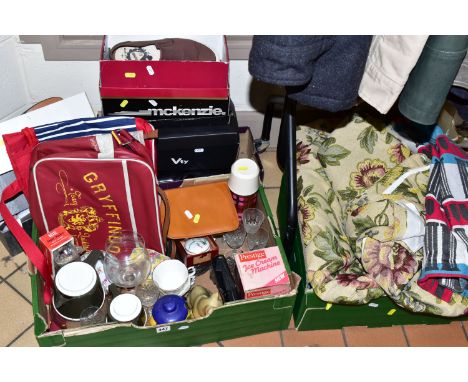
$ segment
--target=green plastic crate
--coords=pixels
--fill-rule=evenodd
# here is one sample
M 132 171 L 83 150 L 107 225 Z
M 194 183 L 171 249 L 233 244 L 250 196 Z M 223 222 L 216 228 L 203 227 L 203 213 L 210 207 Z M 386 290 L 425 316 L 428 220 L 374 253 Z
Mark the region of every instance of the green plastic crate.
M 244 300 L 239 302 L 226 304 L 214 310 L 210 316 L 204 318 L 146 328 L 133 326 L 129 324 L 108 324 L 97 327 L 70 329 L 47 333 L 47 327 L 46 321 L 47 311 L 42 299 L 42 284 L 38 275 L 31 275 L 32 296 L 35 336 L 40 346 L 191 346 L 288 328 L 290 321 L 296 297 L 299 280 L 298 276 L 291 272 L 278 232 L 273 221 L 272 214 L 263 187 L 259 189 L 260 203 L 266 213 L 274 242 L 278 245 L 288 272 L 294 284 L 294 289 L 287 295 L 251 300 Z
M 372 301 L 372 305 L 376 304 L 379 306 L 359 305 L 329 304 L 318 298 L 312 289 L 306 289 L 306 279 L 305 263 L 299 229 L 297 228 L 294 242 L 293 253 L 288 255 L 288 260 L 292 270 L 298 274 L 301 279 L 293 312 L 295 326 L 297 330 L 337 329 L 349 326 L 383 327 L 397 325 L 426 324 L 447 324 L 454 321 L 463 321 L 466 317 L 450 318 L 414 313 L 400 307 L 387 297 L 381 297 Z M 287 203 L 285 180 L 283 175 L 278 202 L 277 210 L 280 233 L 283 238 L 286 229 Z

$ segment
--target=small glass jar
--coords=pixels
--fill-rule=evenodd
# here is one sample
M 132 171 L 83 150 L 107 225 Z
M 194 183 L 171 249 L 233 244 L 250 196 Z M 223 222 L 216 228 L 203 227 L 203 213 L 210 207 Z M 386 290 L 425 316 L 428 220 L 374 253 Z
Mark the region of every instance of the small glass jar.
M 138 326 L 139 321 L 142 311 L 142 304 L 139 298 L 133 294 L 129 293 L 119 295 L 112 300 L 109 309 L 109 318 L 114 321 L 121 323 L 132 323 Z

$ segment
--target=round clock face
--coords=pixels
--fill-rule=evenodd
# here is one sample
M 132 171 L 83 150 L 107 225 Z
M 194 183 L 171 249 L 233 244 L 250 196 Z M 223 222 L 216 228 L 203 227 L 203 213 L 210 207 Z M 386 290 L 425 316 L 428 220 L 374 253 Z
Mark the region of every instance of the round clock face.
M 184 245 L 185 250 L 193 254 L 200 254 L 206 252 L 210 249 L 210 244 L 207 238 L 193 238 L 187 240 Z

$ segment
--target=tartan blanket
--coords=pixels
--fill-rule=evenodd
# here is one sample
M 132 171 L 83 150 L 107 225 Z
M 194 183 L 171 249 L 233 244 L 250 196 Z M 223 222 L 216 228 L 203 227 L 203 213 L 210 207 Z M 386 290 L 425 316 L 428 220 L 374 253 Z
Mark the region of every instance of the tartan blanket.
M 418 148 L 419 152 L 424 154 L 431 159 L 430 173 L 427 192 L 425 199 L 426 219 L 426 225 L 424 243 L 424 254 L 421 274 L 418 282 L 419 286 L 444 301 L 450 301 L 454 292 L 468 298 L 468 155 L 454 143 L 437 126 L 430 143 Z

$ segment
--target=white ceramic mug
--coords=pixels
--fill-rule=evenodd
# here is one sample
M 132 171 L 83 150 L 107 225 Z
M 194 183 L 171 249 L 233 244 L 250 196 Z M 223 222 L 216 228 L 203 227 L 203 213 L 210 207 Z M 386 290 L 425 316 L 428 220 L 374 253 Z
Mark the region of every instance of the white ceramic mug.
M 171 294 L 182 296 L 187 293 L 194 284 L 195 280 L 195 273 L 196 271 L 194 267 L 187 268 L 181 261 L 173 259 L 163 261 L 163 262 L 156 266 L 152 273 L 153 281 L 160 291 L 160 296 Z

